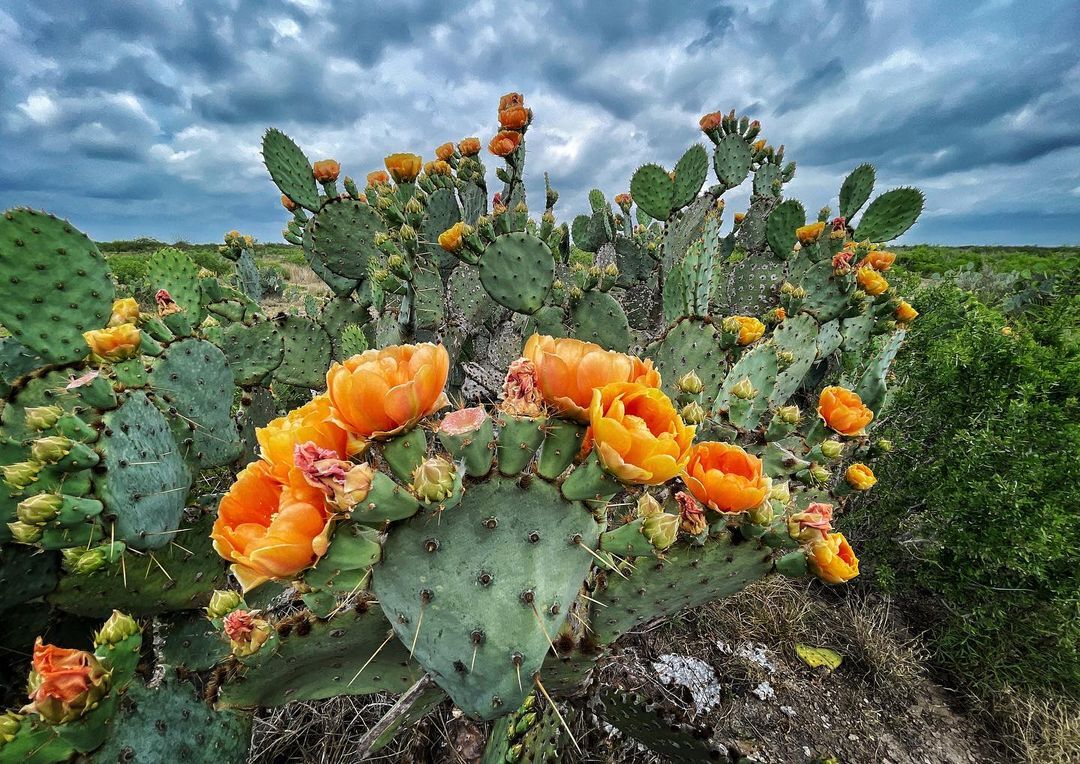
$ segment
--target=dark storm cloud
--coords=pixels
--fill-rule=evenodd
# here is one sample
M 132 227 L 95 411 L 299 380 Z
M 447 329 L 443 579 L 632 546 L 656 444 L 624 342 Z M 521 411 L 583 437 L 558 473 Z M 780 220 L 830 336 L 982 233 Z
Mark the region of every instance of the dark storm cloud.
M 695 122 L 704 111 L 736 107 L 763 121 L 765 135 L 800 163 L 793 190 L 812 208 L 833 201 L 845 169 L 872 160 L 884 185 L 918 184 L 928 192 L 927 212 L 912 240 L 1046 242 L 1080 241 L 1080 62 L 1073 37 L 1080 26 L 1080 7 L 1072 2 L 887 2 L 850 0 L 826 4 L 528 1 L 509 4 L 478 0 L 466 6 L 434 0 L 337 4 L 327 0 L 166 0 L 39 3 L 21 0 L 0 7 L 0 206 L 27 203 L 54 209 L 99 238 L 145 235 L 206 241 L 235 226 L 274 241 L 284 219 L 258 156 L 259 136 L 269 123 L 287 129 L 316 158 L 333 155 L 356 177 L 380 165 L 383 154 L 401 148 L 430 154 L 433 145 L 465 135 L 491 135 L 494 99 L 507 90 L 525 91 L 538 119 L 530 135 L 529 190 L 537 198 L 545 168 L 561 193 L 560 212 L 565 218 L 585 208 L 587 190 L 623 191 L 636 166 L 651 160 L 671 167 L 688 145 L 702 139 Z

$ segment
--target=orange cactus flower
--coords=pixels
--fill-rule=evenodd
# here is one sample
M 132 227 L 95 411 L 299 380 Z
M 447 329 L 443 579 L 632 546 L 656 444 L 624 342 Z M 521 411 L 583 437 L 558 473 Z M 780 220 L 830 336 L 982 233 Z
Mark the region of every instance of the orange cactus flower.
M 340 173 L 340 164 L 336 161 L 332 159 L 327 159 L 318 161 L 313 164 L 313 175 L 315 180 L 323 183 L 336 181 Z
M 458 222 L 440 234 L 438 240 L 441 247 L 447 252 L 454 253 L 461 251 L 464 243 L 464 236 L 466 233 L 467 225 L 463 222 Z
M 845 479 L 850 486 L 856 490 L 861 491 L 866 491 L 873 487 L 877 482 L 877 478 L 870 467 L 862 463 L 856 463 L 849 466 L 845 474 Z
M 796 229 L 796 235 L 799 242 L 804 246 L 812 244 L 818 240 L 825 228 L 825 222 L 819 221 L 814 223 L 802 226 Z
M 437 175 L 450 175 L 452 171 L 451 166 L 447 162 L 440 160 L 434 160 L 424 164 L 424 171 L 428 176 Z
M 510 130 L 519 130 L 525 127 L 529 123 L 530 117 L 529 110 L 522 106 L 512 106 L 498 112 L 499 123 L 502 127 Z
M 685 425 L 666 395 L 658 389 L 638 382 L 617 382 L 594 390 L 589 413 L 595 449 L 603 466 L 621 481 L 634 484 L 659 485 L 678 475 L 686 466 L 696 427 Z
M 114 362 L 125 360 L 134 356 L 138 353 L 141 341 L 141 334 L 138 328 L 132 323 L 123 323 L 109 328 L 85 332 L 83 336 L 89 347 L 93 360 Z
M 773 314 L 776 321 L 780 322 L 784 321 L 787 317 L 786 311 L 783 307 L 779 307 L 774 310 Z
M 896 258 L 894 253 L 882 250 L 872 250 L 866 255 L 861 264 L 883 272 L 890 269 Z
M 44 644 L 39 636 L 35 642 L 28 688 L 30 703 L 21 709 L 23 713 L 34 712 L 50 723 L 57 724 L 75 720 L 97 703 L 107 690 L 109 675 L 92 653 Z
M 469 137 L 461 140 L 458 145 L 459 152 L 464 156 L 470 157 L 479 154 L 481 150 L 481 143 L 478 137 Z
M 422 159 L 419 155 L 408 153 L 396 153 L 387 156 L 384 160 L 385 165 L 390 174 L 397 183 L 410 183 L 414 181 L 421 171 Z
M 455 145 L 451 142 L 447 142 L 435 148 L 435 154 L 438 160 L 447 161 L 455 154 Z
M 852 436 L 864 434 L 865 427 L 873 420 L 874 414 L 862 401 L 860 396 L 854 392 L 843 387 L 831 386 L 822 390 L 819 397 L 818 414 L 830 428 L 841 434 Z
M 857 271 L 857 279 L 858 283 L 866 293 L 872 296 L 876 296 L 885 292 L 889 287 L 887 280 L 877 271 L 872 268 L 864 266 Z
M 376 170 L 367 174 L 366 179 L 366 183 L 368 187 L 377 186 L 390 183 L 390 176 L 386 171 L 380 170 Z
M 763 502 L 771 489 L 771 480 L 763 474 L 761 459 L 735 445 L 719 442 L 704 442 L 694 445 L 682 478 L 693 496 L 716 512 L 735 513 L 754 508 Z
M 515 92 L 511 92 L 502 96 L 499 101 L 498 110 L 501 111 L 514 107 L 519 107 L 524 105 L 524 99 L 522 94 Z
M 282 205 L 287 211 L 294 212 L 298 207 L 298 205 L 286 195 L 282 193 L 281 198 Z
M 361 438 L 385 439 L 411 428 L 423 417 L 448 404 L 444 390 L 449 368 L 449 359 L 446 349 L 441 345 L 423 343 L 374 349 L 332 365 L 327 374 L 328 391 L 334 420 L 349 432 Z
M 709 132 L 718 128 L 721 124 L 724 115 L 720 112 L 713 112 L 704 115 L 700 118 L 699 123 L 700 129 L 704 132 Z
M 257 460 L 240 472 L 231 488 L 221 501 L 211 536 L 215 550 L 223 558 L 231 562 L 233 574 L 246 592 L 271 579 L 290 579 L 312 565 L 326 552 L 331 519 L 326 507 L 324 492 L 306 481 L 297 469 L 290 471 L 287 481 L 283 482 L 273 476 L 271 464 Z
M 764 324 L 756 318 L 744 316 L 732 316 L 739 324 L 739 335 L 737 341 L 739 345 L 747 345 L 757 340 L 763 336 L 765 329 Z
M 295 465 L 295 448 L 310 441 L 320 448 L 330 450 L 339 458 L 344 459 L 350 452 L 348 433 L 331 420 L 331 408 L 328 395 L 322 394 L 284 416 L 274 419 L 264 427 L 256 429 L 256 436 L 263 457 L 271 466 L 274 476 L 283 482 L 289 480 L 289 474 Z
M 826 537 L 815 541 L 808 550 L 807 559 L 811 571 L 822 580 L 830 584 L 837 584 L 845 582 L 857 576 L 859 572 L 859 562 L 847 540 L 841 533 L 829 533 Z
M 604 349 L 598 345 L 571 338 L 557 338 L 535 334 L 528 339 L 522 355 L 531 361 L 536 370 L 538 385 L 546 403 L 563 415 L 581 422 L 588 422 L 590 418 L 589 410 L 595 389 L 617 382 L 637 382 L 649 387 L 660 387 L 660 373 L 653 368 L 652 361 Z
M 901 301 L 895 311 L 895 316 L 898 322 L 909 323 L 919 316 L 919 312 L 915 309 L 906 301 Z
M 614 198 L 615 203 L 620 206 L 627 206 L 631 205 L 633 201 L 632 197 L 630 193 L 619 193 Z
M 507 130 L 503 130 L 493 137 L 489 145 L 489 151 L 496 156 L 505 157 L 509 155 L 519 147 L 522 138 L 521 133 Z

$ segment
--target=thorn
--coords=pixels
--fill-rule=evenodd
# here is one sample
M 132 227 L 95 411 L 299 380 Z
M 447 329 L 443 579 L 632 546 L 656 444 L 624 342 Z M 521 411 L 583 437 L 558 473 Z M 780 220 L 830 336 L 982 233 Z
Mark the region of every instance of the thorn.
M 531 609 L 552 650 L 556 657 L 559 657 L 558 651 L 555 647 L 553 642 L 543 623 L 542 619 L 534 603 L 533 603 Z
M 470 665 L 470 673 L 472 673 L 475 665 L 476 656 L 478 651 L 479 643 L 474 644 L 474 648 Z
M 615 567 L 611 562 L 589 548 L 579 541 L 578 540 L 577 545 L 588 552 L 607 567 L 614 572 L 623 578 L 629 581 L 629 578 Z
M 383 642 L 356 673 L 347 686 L 351 686 L 360 675 L 395 635 L 391 629 L 387 637 Z
M 416 630 L 410 648 L 410 659 L 412 659 L 422 623 L 426 601 L 422 601 L 419 617 L 418 618 Z
M 608 605 L 592 598 L 582 592 L 581 596 L 585 599 L 593 603 L 602 607 L 608 607 Z
M 188 554 L 194 556 L 194 553 L 190 550 L 175 542 L 170 540 L 171 545 L 175 546 L 183 551 Z
M 573 745 L 580 755 L 584 755 L 567 723 L 556 705 L 540 681 L 539 674 L 535 674 L 533 678 L 536 685 L 540 690 L 558 718 L 562 726 L 570 738 Z
M 167 578 L 171 581 L 174 579 L 172 577 L 156 558 L 152 553 L 148 553 L 150 558 L 152 562 L 158 566 Z

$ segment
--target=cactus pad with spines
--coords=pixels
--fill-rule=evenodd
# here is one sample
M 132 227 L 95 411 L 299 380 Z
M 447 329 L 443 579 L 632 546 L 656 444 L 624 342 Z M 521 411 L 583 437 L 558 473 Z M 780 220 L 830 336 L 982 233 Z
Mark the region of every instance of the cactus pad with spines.
M 236 383 L 242 385 L 256 384 L 263 380 L 281 364 L 284 356 L 284 346 L 282 336 L 275 325 L 269 322 L 260 321 L 248 326 L 240 323 L 232 324 L 223 330 L 223 341 L 221 348 L 225 354 L 234 375 Z
M 184 253 L 174 248 L 164 248 L 152 255 L 147 265 L 147 281 L 153 290 L 165 289 L 180 308 L 189 314 L 191 322 L 196 325 L 201 322 L 204 312 L 202 304 L 201 283 L 198 273 L 198 266 Z
M 320 200 L 318 190 L 309 161 L 297 144 L 282 131 L 270 127 L 263 136 L 262 149 L 264 163 L 272 178 L 282 193 L 296 203 L 311 211 L 319 209 Z
M 652 358 L 662 377 L 664 390 L 670 397 L 677 394 L 676 381 L 689 371 L 694 371 L 703 382 L 702 398 L 707 401 L 714 399 L 719 391 L 727 369 L 725 354 L 720 345 L 719 333 L 713 324 L 699 319 L 684 319 L 671 328 L 660 342 L 647 348 L 645 355 Z
M 345 278 L 359 280 L 367 276 L 369 261 L 380 256 L 374 242 L 375 234 L 385 231 L 382 221 L 372 208 L 365 203 L 352 199 L 337 199 L 327 203 L 308 223 L 312 253 L 319 260 L 332 272 Z
M 727 188 L 734 188 L 742 183 L 746 178 L 749 172 L 753 158 L 751 149 L 749 144 L 739 136 L 729 135 L 721 140 L 716 147 L 713 158 L 714 170 L 717 177 Z
M 795 231 L 806 223 L 806 215 L 802 204 L 796 200 L 786 200 L 775 207 L 769 215 L 766 224 L 766 236 L 770 247 L 775 255 L 782 259 L 789 259 L 792 255 L 792 251 L 797 239 Z
M 708 171 L 708 155 L 704 147 L 699 144 L 695 144 L 686 151 L 675 166 L 672 204 L 675 209 L 684 207 L 692 202 L 698 195 L 707 177 Z
M 532 314 L 541 308 L 551 288 L 554 277 L 554 261 L 551 251 L 543 241 L 526 233 L 510 233 L 498 237 L 486 249 L 480 262 L 479 271 L 481 283 L 490 296 L 500 304 L 518 313 Z
M 921 213 L 924 202 L 924 195 L 918 189 L 905 187 L 888 191 L 875 198 L 870 204 L 860 218 L 855 234 L 857 241 L 868 240 L 876 242 L 885 242 L 897 238 L 911 227 Z
M 586 293 L 575 303 L 571 313 L 571 319 L 573 326 L 573 336 L 583 340 L 597 344 L 607 349 L 623 352 L 628 352 L 631 340 L 630 329 L 627 317 L 618 301 L 607 292 L 591 292 Z
M 631 179 L 630 190 L 631 194 L 638 207 L 651 217 L 660 220 L 666 220 L 672 212 L 675 194 L 675 183 L 661 165 L 648 164 L 638 168 Z
M 844 180 L 839 193 L 839 213 L 846 221 L 850 221 L 866 202 L 872 192 L 875 180 L 875 170 L 872 164 L 862 164 L 855 168 Z
M 46 213 L 28 209 L 11 209 L 0 219 L 0 323 L 18 342 L 50 363 L 60 364 L 78 361 L 90 354 L 82 333 L 104 327 L 109 319 L 114 291 L 105 260 L 94 243 L 69 223 Z
M 332 346 L 330 337 L 321 325 L 313 320 L 302 316 L 286 315 L 278 322 L 277 331 L 283 341 L 283 352 L 281 362 L 273 372 L 274 379 L 280 382 L 307 388 L 322 390 L 326 387 L 325 377 L 332 355 Z
M 791 352 L 795 357 L 789 364 L 780 368 L 777 374 L 776 383 L 770 396 L 770 402 L 774 407 L 783 405 L 797 390 L 817 357 L 817 342 L 819 326 L 809 315 L 801 314 L 784 319 L 773 334 L 776 352 Z

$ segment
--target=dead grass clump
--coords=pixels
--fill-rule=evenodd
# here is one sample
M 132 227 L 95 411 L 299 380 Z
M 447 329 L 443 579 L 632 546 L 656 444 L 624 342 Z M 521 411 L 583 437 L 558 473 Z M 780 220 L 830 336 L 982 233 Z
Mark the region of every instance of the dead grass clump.
M 1075 764 L 1080 758 L 1080 702 L 1066 697 L 1042 694 L 1038 696 L 1006 687 L 992 695 L 992 712 L 994 720 L 1001 729 L 1001 745 L 1021 761 L 1033 764 Z

